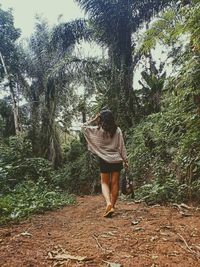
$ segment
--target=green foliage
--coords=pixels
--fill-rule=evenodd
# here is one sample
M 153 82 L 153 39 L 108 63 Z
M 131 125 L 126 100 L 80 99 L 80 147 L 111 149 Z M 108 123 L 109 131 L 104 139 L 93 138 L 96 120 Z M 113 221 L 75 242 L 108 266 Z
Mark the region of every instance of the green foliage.
M 164 183 L 160 183 L 160 181 L 156 180 L 155 180 L 151 183 L 142 186 L 142 187 L 135 191 L 135 199 L 144 201 L 151 205 L 158 203 L 163 204 L 167 202 L 173 202 L 177 201 L 179 197 L 178 192 L 178 181 L 175 179 L 166 179 Z
M 178 11 L 173 8 L 166 11 L 168 12 L 165 11 L 161 18 L 157 19 L 156 20 L 151 26 L 149 30 L 147 30 L 145 34 L 142 38 L 143 38 L 143 42 L 141 48 L 141 52 L 146 53 L 150 51 L 150 49 L 151 49 L 155 47 L 158 41 L 162 44 L 168 46 L 175 44 L 177 42 L 179 34 L 180 34 L 180 23 L 184 21 L 181 21 L 185 18 L 183 17 L 178 16 Z
M 193 64 L 187 62 L 185 67 L 181 71 L 180 75 L 173 80 L 174 87 L 164 95 L 161 108 L 161 112 L 149 116 L 135 128 L 129 137 L 129 150 L 131 166 L 136 184 L 141 185 L 147 182 L 154 182 L 146 187 L 145 185 L 142 195 L 150 189 L 149 193 L 152 198 L 155 192 L 155 202 L 157 198 L 165 201 L 168 197 L 173 200 L 173 196 L 168 195 L 168 179 L 174 179 L 174 183 L 179 185 L 174 194 L 186 201 L 191 200 L 199 200 L 197 194 L 193 194 L 194 184 L 199 184 L 200 174 L 200 119 L 197 108 L 200 104 L 195 100 L 200 92 L 199 84 L 195 82 L 199 77 L 199 65 L 193 61 Z M 173 83 L 169 83 L 170 88 Z M 166 190 L 166 196 L 164 193 Z
M 174 177 L 175 178 L 170 178 L 166 179 L 162 184 L 159 180 L 155 180 L 151 183 L 148 183 L 135 190 L 135 199 L 137 200 L 144 201 L 150 205 L 157 204 L 155 203 L 164 204 L 171 202 L 171 203 L 176 202 L 174 203 L 188 202 L 189 199 L 198 203 L 200 202 L 200 181 L 198 180 L 192 182 L 190 186 L 188 184 L 184 183 L 179 183 L 177 179 Z
M 161 19 L 156 21 L 148 32 L 146 38 L 153 42 L 162 40 L 164 44 L 170 45 L 177 44 L 177 40 L 183 34 L 188 33 L 187 38 L 194 48 L 173 55 L 176 59 L 181 55 L 179 70 L 173 78 L 168 79 L 168 83 L 165 87 L 165 93 L 162 97 L 161 107 L 161 111 L 145 118 L 129 135 L 129 149 L 131 165 L 135 182 L 138 186 L 142 186 L 138 190 L 137 197 L 141 198 L 150 203 L 173 201 L 199 201 L 200 161 L 200 89 L 199 85 L 200 73 L 200 48 L 200 41 L 198 32 L 200 27 L 199 20 L 199 14 L 200 6 L 198 1 L 198 4 L 181 8 L 177 11 L 168 11 Z M 148 50 L 148 42 L 143 44 Z
M 136 91 L 136 94 L 138 98 L 138 102 L 140 102 L 140 109 L 139 113 L 141 117 L 146 116 L 153 113 L 159 112 L 161 107 L 161 101 L 164 85 L 164 83 L 166 79 L 166 71 L 164 71 L 165 64 L 161 63 L 158 69 L 156 66 L 156 63 L 152 58 L 151 52 L 147 58 L 149 64 L 144 64 L 146 65 L 150 65 L 148 66 L 150 67 L 145 66 L 144 69 L 141 73 L 141 80 L 139 80 L 139 84 L 143 87 L 141 89 Z
M 29 141 L 26 136 L 20 136 L 10 137 L 7 142 L 1 140 L 0 145 L 1 154 L 0 157 L 0 193 L 8 191 L 10 187 L 11 188 L 25 180 L 31 179 L 29 180 L 37 181 L 39 177 L 45 177 L 46 181 L 50 182 L 52 169 L 50 162 L 45 159 L 41 158 L 32 158 L 30 139 Z
M 81 112 L 84 121 L 86 117 L 86 112 L 93 113 L 92 109 L 98 110 L 105 105 L 109 105 L 118 115 L 121 126 L 127 129 L 133 122 L 136 127 L 129 132 L 127 145 L 130 162 L 131 173 L 138 188 L 135 193 L 137 199 L 142 199 L 150 204 L 180 201 L 200 201 L 200 89 L 199 85 L 200 75 L 200 34 L 199 29 L 200 5 L 198 0 L 195 5 L 170 9 L 152 23 L 145 37 L 141 50 L 146 53 L 159 42 L 167 46 L 172 46 L 172 52 L 180 50 L 181 66 L 173 79 L 166 80 L 163 64 L 157 69 L 157 64 L 150 59 L 148 66 L 143 70 L 141 82 L 142 90 L 133 93 L 133 68 L 139 58 L 140 50 L 134 60 L 132 55 L 135 45 L 132 34 L 136 32 L 143 22 L 147 23 L 156 12 L 160 11 L 166 1 L 140 1 L 76 0 L 89 16 L 89 21 L 81 20 L 61 24 L 52 30 L 45 21 L 37 19 L 36 28 L 25 51 L 16 51 L 15 42 L 20 33 L 13 25 L 12 13 L 0 10 L 1 41 L 0 48 L 10 75 L 10 81 L 28 101 L 26 115 L 30 118 L 28 126 L 30 139 L 22 135 L 5 140 L 0 140 L 0 203 L 1 223 L 20 219 L 36 212 L 41 212 L 74 202 L 72 197 L 57 190 L 60 188 L 66 192 L 79 194 L 95 192 L 95 186 L 99 184 L 99 173 L 97 159 L 88 152 L 83 138 L 73 140 L 62 150 L 59 140 L 58 130 L 67 132 L 72 118 Z M 109 60 L 79 59 L 73 53 L 77 41 L 90 40 L 91 37 L 108 49 Z M 13 130 L 5 127 L 13 125 L 13 110 L 8 98 L 6 102 L 0 101 L 0 118 L 1 136 L 11 136 Z M 83 101 L 78 101 L 78 96 L 74 95 L 74 84 L 86 86 Z M 188 48 L 183 53 L 179 42 L 183 34 L 187 34 Z M 87 101 L 97 90 L 96 105 L 91 106 Z M 5 71 L 0 64 L 0 81 L 5 75 Z M 56 166 L 61 169 L 54 170 L 48 159 Z M 179 58 L 178 53 L 172 53 L 175 60 Z M 32 83 L 28 85 L 23 76 Z M 20 122 L 26 126 L 20 116 Z
M 192 168 L 192 179 L 199 178 L 200 169 L 199 165 L 200 153 L 200 139 L 199 135 L 200 127 L 200 118 L 195 113 L 196 111 L 194 103 L 192 103 L 192 97 L 186 101 L 180 95 L 176 96 L 168 94 L 164 102 L 165 106 L 162 111 L 162 112 L 149 116 L 133 130 L 129 137 L 129 150 L 131 165 L 137 183 L 140 184 L 155 177 L 161 180 L 171 176 L 176 172 L 176 178 L 183 180 L 189 180 L 188 168 Z
M 6 66 L 9 67 L 9 73 L 13 71 L 17 66 L 17 56 L 15 42 L 19 37 L 20 35 L 20 31 L 14 27 L 14 25 L 13 16 L 11 10 L 7 11 L 2 10 L 0 6 L 0 30 L 1 28 L 0 35 L 0 41 L 1 39 L 0 46 L 0 52 L 2 55 L 4 59 Z M 5 74 L 3 67 L 2 63 L 0 60 L 0 82 L 5 75 Z
M 56 208 L 61 207 L 65 205 L 72 204 L 74 203 L 74 198 L 68 194 L 60 192 L 54 188 L 47 187 L 47 183 L 42 177 L 35 183 L 32 181 L 27 181 L 17 185 L 13 191 L 6 195 L 0 195 L 0 212 L 1 216 L 0 220 L 0 224 L 6 223 L 10 221 L 17 221 L 30 215 L 36 213 L 40 213 L 48 210 L 52 210 Z
M 7 137 L 15 134 L 14 121 L 13 117 L 12 108 L 10 104 L 9 102 L 8 104 L 8 99 L 4 98 L 5 99 L 0 99 L 0 133 L 0 137 Z
M 73 140 L 70 144 L 66 149 L 65 163 L 63 168 L 55 172 L 53 176 L 53 183 L 57 186 L 66 190 L 73 193 L 79 194 L 83 193 L 88 194 L 93 192 L 94 186 L 98 184 L 99 178 L 99 172 L 97 163 L 97 159 L 87 151 L 86 145 L 78 140 Z
M 161 16 L 151 23 L 150 27 L 142 37 L 143 41 L 142 43 L 141 50 L 144 54 L 152 49 L 158 42 L 163 45 L 168 47 L 171 46 L 177 46 L 179 42 L 184 33 L 189 39 L 192 33 L 193 44 L 196 44 L 199 40 L 199 20 L 200 4 L 183 6 L 185 5 L 172 5 L 172 7 L 167 9 L 163 11 Z M 174 56 L 177 57 L 177 55 Z

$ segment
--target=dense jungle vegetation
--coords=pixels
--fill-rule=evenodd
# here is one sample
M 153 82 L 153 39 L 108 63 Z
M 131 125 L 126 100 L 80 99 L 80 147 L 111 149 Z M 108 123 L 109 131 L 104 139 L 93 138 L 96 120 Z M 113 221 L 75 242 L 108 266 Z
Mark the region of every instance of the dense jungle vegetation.
M 192 202 L 199 203 L 200 199 L 200 26 L 200 1 L 167 1 L 155 0 L 147 1 L 125 0 L 76 0 L 77 4 L 85 11 L 87 19 L 80 19 L 50 27 L 44 19 L 36 18 L 35 29 L 28 41 L 20 40 L 20 29 L 14 28 L 14 19 L 11 11 L 0 9 L 0 90 L 7 93 L 0 101 L 0 223 L 16 220 L 33 213 L 55 208 L 75 202 L 72 194 L 86 194 L 95 193 L 99 183 L 99 173 L 95 157 L 88 152 L 84 139 L 80 132 L 72 133 L 71 126 L 74 121 L 83 122 L 102 108 L 106 106 L 112 110 L 119 125 L 123 130 L 125 136 L 129 159 L 130 171 L 135 187 L 135 199 L 145 200 L 148 204 L 174 202 Z M 76 53 L 76 47 L 84 42 L 96 43 L 107 52 L 105 57 L 82 57 Z M 138 68 L 142 69 L 138 88 L 134 88 L 133 81 Z M 78 91 L 79 87 L 84 88 L 81 97 Z M 163 60 L 162 54 L 167 55 Z

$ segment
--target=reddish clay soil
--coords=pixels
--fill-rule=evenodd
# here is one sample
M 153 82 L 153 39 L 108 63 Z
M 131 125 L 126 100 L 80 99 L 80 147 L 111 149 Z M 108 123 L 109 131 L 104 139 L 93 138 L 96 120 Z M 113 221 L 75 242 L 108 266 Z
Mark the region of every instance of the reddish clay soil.
M 137 203 L 119 200 L 115 213 L 112 218 L 104 218 L 102 215 L 104 211 L 104 201 L 102 196 L 87 196 L 77 198 L 77 204 L 73 206 L 69 206 L 54 212 L 48 212 L 43 215 L 36 215 L 29 219 L 17 225 L 6 226 L 0 229 L 0 267 L 67 266 L 95 266 L 152 267 L 163 267 L 167 266 L 172 267 L 196 267 L 200 266 L 200 212 L 198 208 L 187 209 L 176 206 L 161 206 L 157 205 L 150 207 L 143 203 Z M 84 259 L 68 259 L 69 256 L 76 256 L 87 257 Z M 56 257 L 67 258 L 64 260 L 57 260 Z

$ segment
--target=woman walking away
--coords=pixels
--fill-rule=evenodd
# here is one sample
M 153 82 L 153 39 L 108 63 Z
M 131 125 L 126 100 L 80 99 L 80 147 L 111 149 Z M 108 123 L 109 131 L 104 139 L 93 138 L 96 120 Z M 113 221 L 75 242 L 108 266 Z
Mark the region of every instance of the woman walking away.
M 121 129 L 116 125 L 112 112 L 109 110 L 102 110 L 96 117 L 82 125 L 82 132 L 83 132 L 88 144 L 88 149 L 99 157 L 101 178 L 101 182 L 102 192 L 105 199 L 107 205 L 105 210 L 104 217 L 110 217 L 114 212 L 114 208 L 118 197 L 119 191 L 119 184 L 120 172 L 123 167 L 123 161 L 125 168 L 128 168 L 128 163 L 127 154 Z M 111 184 L 111 190 L 109 189 Z

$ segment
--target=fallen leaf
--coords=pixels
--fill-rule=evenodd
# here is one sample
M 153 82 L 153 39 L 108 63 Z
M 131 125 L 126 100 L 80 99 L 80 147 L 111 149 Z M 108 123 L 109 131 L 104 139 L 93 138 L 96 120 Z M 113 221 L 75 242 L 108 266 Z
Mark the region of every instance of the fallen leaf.
M 27 232 L 23 232 L 18 235 L 20 236 L 28 236 L 32 237 L 32 234 L 31 234 Z
M 110 231 L 103 234 L 106 235 L 115 236 L 115 233 Z M 116 231 L 115 230 L 115 232 L 116 232 Z
M 169 236 L 169 233 L 160 231 L 160 234 L 164 236 Z
M 136 225 L 140 222 L 138 221 L 132 221 L 131 223 L 132 225 Z
M 107 267 L 123 267 L 121 264 L 117 263 L 115 263 L 104 261 L 104 262 L 108 264 Z
M 138 204 L 136 203 L 142 203 L 144 201 L 142 200 L 134 200 L 134 203 Z
M 180 252 L 174 251 L 170 253 L 169 252 L 168 256 L 177 256 L 179 253 Z
M 144 231 L 144 228 L 140 227 L 136 227 L 132 230 L 137 231 Z
M 192 209 L 192 207 L 190 207 L 187 205 L 183 203 L 182 204 L 181 202 L 180 207 L 187 209 Z
M 159 257 L 157 255 L 153 255 L 152 258 L 153 259 L 157 259 Z
M 110 264 L 109 267 L 122 267 L 122 265 L 117 263 L 108 263 Z
M 62 260 L 60 261 L 64 260 L 68 260 L 68 259 L 72 260 L 83 261 L 87 259 L 87 257 L 77 256 L 73 256 L 69 254 L 58 254 L 54 256 L 51 254 L 51 252 L 48 253 L 50 259 L 55 260 Z

